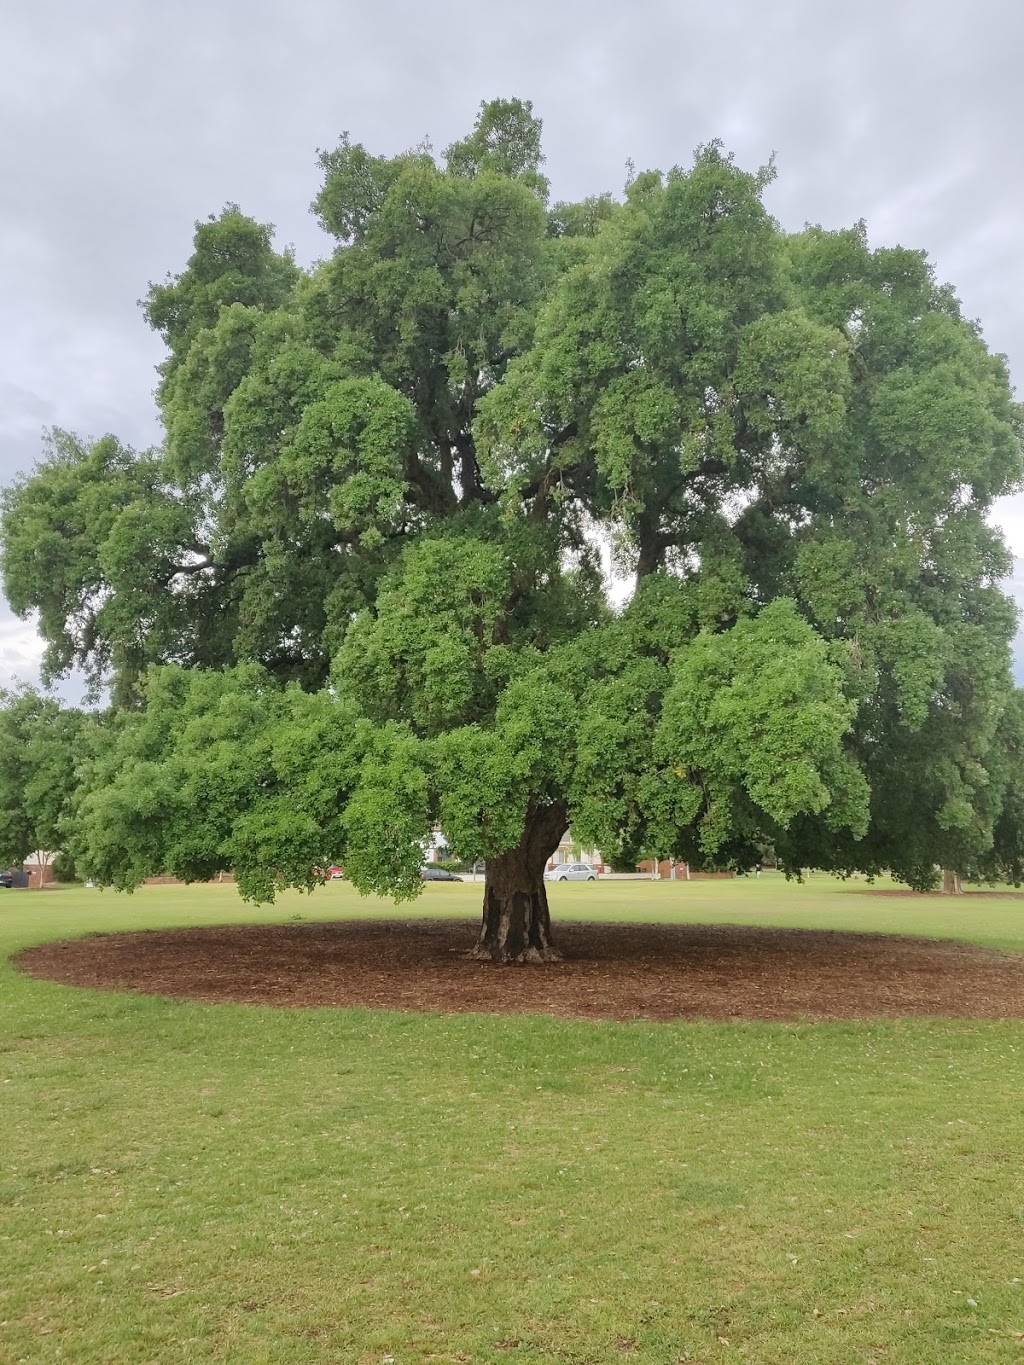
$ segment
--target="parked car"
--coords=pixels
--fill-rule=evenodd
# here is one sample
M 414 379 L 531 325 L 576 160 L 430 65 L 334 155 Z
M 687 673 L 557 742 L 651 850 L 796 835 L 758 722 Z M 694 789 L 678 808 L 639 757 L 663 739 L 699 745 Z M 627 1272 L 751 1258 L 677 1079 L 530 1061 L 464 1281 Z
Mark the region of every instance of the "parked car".
M 420 868 L 420 879 L 425 880 L 455 881 L 462 882 L 461 877 L 441 867 L 434 865 L 425 865 Z
M 13 888 L 14 878 L 13 873 L 10 869 L 0 871 L 0 886 L 9 889 Z
M 327 871 L 327 876 L 329 880 L 338 880 L 344 878 L 344 873 L 342 868 L 338 866 L 332 866 Z
M 597 880 L 596 869 L 591 865 L 581 862 L 557 865 L 553 868 L 544 872 L 544 881 L 587 880 Z

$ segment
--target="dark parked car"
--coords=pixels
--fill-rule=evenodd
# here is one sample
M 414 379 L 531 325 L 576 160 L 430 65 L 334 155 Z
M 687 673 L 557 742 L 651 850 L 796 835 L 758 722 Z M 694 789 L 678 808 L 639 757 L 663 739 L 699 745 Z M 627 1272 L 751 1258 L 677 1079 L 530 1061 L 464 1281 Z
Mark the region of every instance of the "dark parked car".
M 434 865 L 425 865 L 420 868 L 419 876 L 423 880 L 430 880 L 453 881 L 461 882 L 462 878 L 444 868 Z
M 0 873 L 0 886 L 9 889 L 13 887 L 14 879 L 12 870 L 2 870 Z

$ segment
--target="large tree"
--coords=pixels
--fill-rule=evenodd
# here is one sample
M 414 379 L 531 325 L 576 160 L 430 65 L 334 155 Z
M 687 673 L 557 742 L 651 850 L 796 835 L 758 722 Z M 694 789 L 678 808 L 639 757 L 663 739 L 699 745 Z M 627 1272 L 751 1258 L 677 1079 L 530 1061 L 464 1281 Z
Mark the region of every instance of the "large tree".
M 338 245 L 329 259 L 305 272 L 234 206 L 199 226 L 186 270 L 152 289 L 145 310 L 169 347 L 158 395 L 166 436 L 161 450 L 136 455 L 109 437 L 92 445 L 58 433 L 50 459 L 5 494 L 4 587 L 17 611 L 38 611 L 52 674 L 76 664 L 112 687 L 127 716 L 78 807 L 79 855 L 100 879 L 128 886 L 159 865 L 198 877 L 232 866 L 248 895 L 312 882 L 318 859 L 341 857 L 361 889 L 411 895 L 423 838 L 440 824 L 454 853 L 488 864 L 479 954 L 499 960 L 554 956 L 541 871 L 567 826 L 614 858 L 675 855 L 694 863 L 750 867 L 768 841 L 786 866 L 893 872 L 914 886 L 932 885 L 937 863 L 967 872 L 1015 857 L 1017 713 L 1007 650 L 1016 615 L 999 587 L 1009 559 L 985 512 L 1022 478 L 1021 419 L 1004 369 L 919 251 L 869 248 L 864 228 L 784 234 L 762 203 L 771 170 L 746 174 L 716 144 L 699 149 L 690 168 L 634 177 L 624 196 L 550 206 L 533 110 L 515 99 L 484 105 L 472 134 L 436 158 L 428 148 L 380 158 L 348 139 L 320 158 L 325 180 L 313 208 Z M 615 609 L 600 567 L 602 545 L 633 593 Z

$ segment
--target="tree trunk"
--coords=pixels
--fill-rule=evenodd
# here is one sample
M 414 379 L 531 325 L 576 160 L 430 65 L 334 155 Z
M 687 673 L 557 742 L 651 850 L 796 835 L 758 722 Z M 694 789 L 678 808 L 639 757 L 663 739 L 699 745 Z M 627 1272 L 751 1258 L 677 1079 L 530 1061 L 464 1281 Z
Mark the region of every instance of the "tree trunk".
M 561 955 L 551 941 L 549 908 L 543 874 L 546 863 L 556 848 L 567 826 L 567 810 L 564 801 L 529 811 L 523 835 L 517 847 L 486 861 L 481 935 L 469 957 L 499 963 L 520 963 L 559 960 Z
M 944 868 L 942 872 L 942 890 L 943 894 L 955 895 L 962 895 L 963 891 L 960 876 L 954 869 Z

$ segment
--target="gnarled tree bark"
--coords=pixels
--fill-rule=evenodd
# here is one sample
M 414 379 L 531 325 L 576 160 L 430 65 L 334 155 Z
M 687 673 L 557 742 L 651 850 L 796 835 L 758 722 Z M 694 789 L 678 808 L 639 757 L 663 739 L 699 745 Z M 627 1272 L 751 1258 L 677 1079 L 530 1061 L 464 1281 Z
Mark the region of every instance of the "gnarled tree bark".
M 952 869 L 944 868 L 942 872 L 942 890 L 943 894 L 960 895 L 964 894 L 959 873 Z
M 551 940 L 549 908 L 543 874 L 546 863 L 556 848 L 568 824 L 568 814 L 565 802 L 556 802 L 547 806 L 529 809 L 523 835 L 517 847 L 486 861 L 483 911 L 480 937 L 470 956 L 475 959 L 504 963 L 522 963 L 558 960 L 561 956 Z

